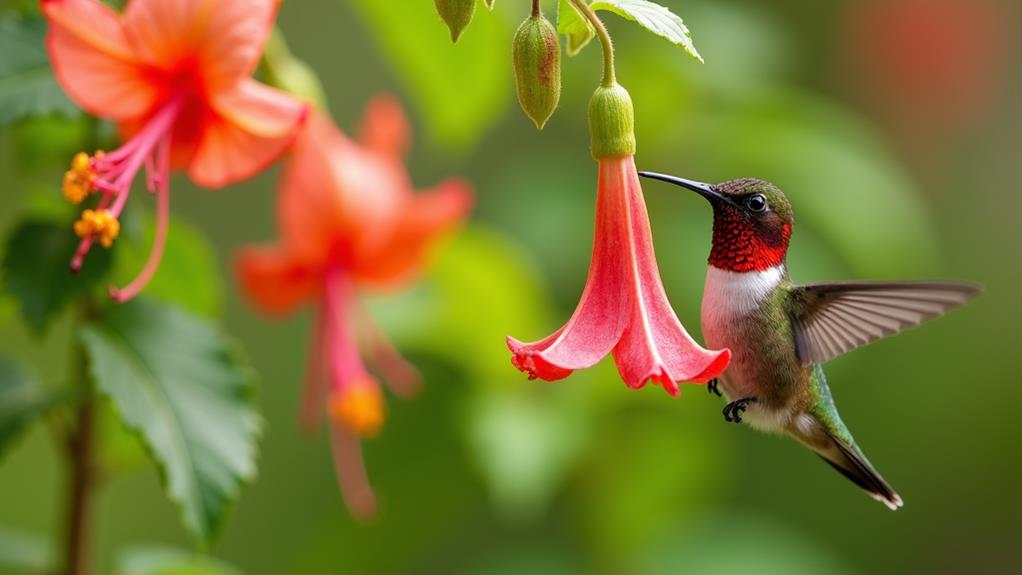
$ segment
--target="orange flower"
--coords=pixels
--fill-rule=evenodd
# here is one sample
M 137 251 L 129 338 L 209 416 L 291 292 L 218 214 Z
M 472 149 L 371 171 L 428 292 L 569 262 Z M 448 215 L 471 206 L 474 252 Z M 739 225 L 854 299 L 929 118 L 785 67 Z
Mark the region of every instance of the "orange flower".
M 166 235 L 169 212 L 169 169 L 183 168 L 197 185 L 215 189 L 251 176 L 266 167 L 290 144 L 307 112 L 307 105 L 251 79 L 276 13 L 276 0 L 132 0 L 120 15 L 97 0 L 42 0 L 42 10 L 50 24 L 47 47 L 58 81 L 71 98 L 89 113 L 118 123 L 127 141 L 113 153 L 77 154 L 64 180 L 64 196 L 77 205 L 93 192 L 102 195 L 97 205 L 74 228 L 82 240 L 71 265 L 76 272 L 95 240 L 108 247 L 119 231 L 118 221 L 137 173 L 145 166 L 147 190 L 157 195 L 157 227 L 153 250 L 141 274 L 123 290 L 111 289 L 114 298 L 122 301 L 133 297 L 148 281 L 158 267 Z
M 329 413 L 337 474 L 343 496 L 352 512 L 361 516 L 372 515 L 376 504 L 363 467 L 359 438 L 375 435 L 384 421 L 383 404 L 379 386 L 368 370 L 357 347 L 357 333 L 368 343 L 367 355 L 380 375 L 398 395 L 408 395 L 417 384 L 417 372 L 401 358 L 358 305 L 355 288 L 378 289 L 399 286 L 413 278 L 429 249 L 443 233 L 452 230 L 466 215 L 473 200 L 468 185 L 452 179 L 425 193 L 415 194 L 402 160 L 411 134 L 398 102 L 379 96 L 368 107 L 359 143 L 346 138 L 325 116 L 314 113 L 299 137 L 283 174 L 278 205 L 278 221 L 282 239 L 276 246 L 246 248 L 238 254 L 236 270 L 243 291 L 257 307 L 270 314 L 286 314 L 305 302 L 317 306 L 315 337 L 311 350 L 302 419 L 306 425 L 316 425 L 324 413 Z

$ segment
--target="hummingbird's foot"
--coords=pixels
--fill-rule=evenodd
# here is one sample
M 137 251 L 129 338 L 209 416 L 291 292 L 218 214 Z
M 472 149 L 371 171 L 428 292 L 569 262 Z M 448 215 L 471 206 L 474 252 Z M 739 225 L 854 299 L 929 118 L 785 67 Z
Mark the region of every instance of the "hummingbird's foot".
M 718 397 L 722 397 L 722 394 L 718 386 L 719 382 L 717 377 L 708 382 L 707 386 L 708 392 L 717 395 Z
M 729 403 L 724 407 L 722 412 L 727 422 L 731 422 L 738 423 L 742 422 L 741 413 L 747 409 L 749 403 L 757 401 L 755 397 L 746 397 Z

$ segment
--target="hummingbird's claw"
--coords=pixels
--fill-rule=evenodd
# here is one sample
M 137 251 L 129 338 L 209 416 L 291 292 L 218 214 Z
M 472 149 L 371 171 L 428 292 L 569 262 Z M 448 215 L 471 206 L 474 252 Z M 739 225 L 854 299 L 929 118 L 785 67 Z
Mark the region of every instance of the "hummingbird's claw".
M 718 386 L 719 382 L 717 377 L 708 382 L 707 387 L 709 393 L 717 395 L 718 397 L 722 397 L 722 394 Z
M 723 408 L 722 412 L 727 422 L 731 422 L 738 423 L 742 422 L 741 413 L 747 409 L 749 403 L 757 401 L 755 397 L 746 397 L 729 403 Z

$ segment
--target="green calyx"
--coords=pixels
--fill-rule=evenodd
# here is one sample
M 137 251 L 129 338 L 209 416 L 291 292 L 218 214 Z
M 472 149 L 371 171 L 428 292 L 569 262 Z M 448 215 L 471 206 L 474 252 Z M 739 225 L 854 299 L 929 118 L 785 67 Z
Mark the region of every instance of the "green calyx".
M 628 155 L 634 155 L 636 147 L 634 132 L 634 113 L 631 99 L 627 91 L 616 82 L 608 86 L 601 85 L 594 93 L 589 104 L 589 122 L 591 141 L 591 152 L 594 158 Z
M 527 18 L 518 28 L 513 41 L 513 60 L 516 83 L 517 97 L 522 108 L 540 130 L 557 107 L 560 94 L 560 47 L 558 35 L 553 25 L 541 15 L 535 15 Z
M 474 13 L 477 0 L 434 0 L 436 10 L 447 25 L 450 31 L 452 42 L 456 43 L 464 30 L 470 22 Z

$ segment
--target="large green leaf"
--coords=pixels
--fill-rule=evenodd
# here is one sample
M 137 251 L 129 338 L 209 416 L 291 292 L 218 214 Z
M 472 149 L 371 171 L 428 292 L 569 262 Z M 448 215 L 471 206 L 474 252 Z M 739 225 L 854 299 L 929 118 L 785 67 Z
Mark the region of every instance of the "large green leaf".
M 567 52 L 569 56 L 574 56 L 594 38 L 595 31 L 590 23 L 576 9 L 569 0 L 560 0 L 558 5 L 557 24 L 557 31 L 567 37 Z
M 680 17 L 673 13 L 665 6 L 646 0 L 598 0 L 591 5 L 594 10 L 604 10 L 612 12 L 637 23 L 656 35 L 684 49 L 687 53 L 701 62 L 703 58 L 696 49 L 691 39 L 689 30 Z
M 494 14 L 479 14 L 470 29 L 465 32 L 457 45 L 452 44 L 431 1 L 404 1 L 354 0 L 352 4 L 376 39 L 379 48 L 404 81 L 423 115 L 431 135 L 441 143 L 453 149 L 468 149 L 495 122 L 508 105 L 513 91 L 510 84 L 512 74 L 508 71 L 510 28 Z
M 117 575 L 240 575 L 241 571 L 219 560 L 199 554 L 166 547 L 130 547 L 121 557 L 118 563 Z
M 223 282 L 220 270 L 213 248 L 202 233 L 176 216 L 170 223 L 165 250 L 158 270 L 144 291 L 145 296 L 179 305 L 187 311 L 208 317 L 218 316 L 222 302 Z M 139 234 L 122 234 L 115 247 L 115 261 L 112 281 L 119 286 L 128 282 L 143 268 L 151 250 L 154 233 L 153 217 L 144 218 Z
M 0 457 L 31 421 L 43 413 L 54 404 L 56 397 L 49 394 L 19 365 L 7 358 L 0 357 Z
M 89 355 L 91 373 L 99 391 L 109 396 L 126 425 L 139 433 L 161 469 L 167 495 L 180 506 L 184 524 L 205 543 L 213 540 L 229 503 L 238 495 L 240 484 L 255 477 L 256 442 L 261 423 L 252 403 L 252 376 L 233 345 L 212 325 L 173 308 L 142 300 L 109 308 L 101 320 L 83 327 L 82 338 Z
M 5 290 L 19 301 L 23 318 L 37 334 L 41 334 L 50 320 L 64 309 L 74 296 L 86 290 L 104 277 L 110 265 L 110 253 L 101 247 L 94 248 L 87 258 L 79 275 L 72 275 L 69 270 L 69 264 L 79 241 L 68 224 L 62 225 L 49 221 L 32 219 L 24 222 L 14 231 L 7 244 L 2 266 Z
M 36 18 L 0 19 L 0 126 L 28 117 L 57 113 L 70 116 L 78 113 L 77 107 L 64 95 L 54 78 L 44 47 L 45 25 L 41 19 Z

